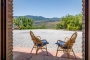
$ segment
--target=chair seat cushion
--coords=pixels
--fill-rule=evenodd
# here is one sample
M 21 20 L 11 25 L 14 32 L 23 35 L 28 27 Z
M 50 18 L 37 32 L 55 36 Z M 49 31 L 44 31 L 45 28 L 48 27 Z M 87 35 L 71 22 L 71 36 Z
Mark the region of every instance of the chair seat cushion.
M 64 41 L 60 41 L 56 43 L 54 43 L 60 46 L 62 46 L 66 43 Z
M 49 44 L 44 38 L 43 40 L 40 41 L 42 41 L 44 45 Z
M 44 39 L 42 40 L 41 40 L 44 46 L 45 45 L 50 43 L 48 42 Z M 38 44 L 38 46 L 41 46 L 41 44 Z
M 66 43 L 64 41 L 60 41 L 54 44 L 58 44 L 56 45 L 61 46 L 63 48 L 67 49 L 67 46 L 62 46 Z

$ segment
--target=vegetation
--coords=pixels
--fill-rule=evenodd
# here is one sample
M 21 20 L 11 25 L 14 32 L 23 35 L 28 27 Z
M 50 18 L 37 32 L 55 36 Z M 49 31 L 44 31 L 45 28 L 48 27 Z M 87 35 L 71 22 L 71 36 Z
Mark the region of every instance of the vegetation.
M 82 30 L 82 14 L 78 14 L 74 16 L 75 15 L 68 15 L 70 14 L 67 15 L 62 17 L 59 24 L 58 23 L 56 27 L 57 29 L 61 29 L 74 30 Z
M 60 20 L 58 21 L 40 21 L 36 23 L 33 24 L 34 27 L 39 28 L 37 29 L 43 29 L 43 25 L 44 25 L 44 29 L 56 29 L 56 24 L 58 24 Z M 36 22 L 36 21 L 35 20 L 35 22 Z M 42 28 L 40 28 L 40 27 L 41 27 Z
M 27 18 L 24 16 L 22 17 L 14 18 L 13 20 L 14 26 L 18 27 L 20 29 L 46 29 L 46 26 L 45 25 L 37 26 L 32 25 L 34 24 L 34 20 L 30 19 L 31 18 Z
M 14 18 L 13 21 L 14 25 L 18 27 L 20 28 L 18 29 L 33 29 L 34 27 L 33 26 L 34 20 L 30 19 L 31 18 L 21 17 L 17 17 L 19 18 Z
M 57 18 L 51 18 L 52 20 L 51 20 L 48 18 L 48 19 L 47 18 L 42 18 L 45 19 L 45 20 L 33 20 L 33 19 L 31 19 L 30 17 L 27 17 L 27 16 L 19 16 L 19 17 L 13 18 L 13 23 L 14 23 L 14 29 L 16 25 L 16 27 L 18 27 L 19 29 L 67 29 L 67 30 L 82 30 L 82 14 L 77 14 L 77 15 L 69 15 L 69 14 L 60 18 L 60 20 L 57 19 Z M 41 17 L 38 17 L 38 19 L 41 19 Z M 34 17 L 33 17 L 34 18 Z M 46 20 L 47 19 L 47 20 Z M 57 19 L 57 20 L 56 19 Z

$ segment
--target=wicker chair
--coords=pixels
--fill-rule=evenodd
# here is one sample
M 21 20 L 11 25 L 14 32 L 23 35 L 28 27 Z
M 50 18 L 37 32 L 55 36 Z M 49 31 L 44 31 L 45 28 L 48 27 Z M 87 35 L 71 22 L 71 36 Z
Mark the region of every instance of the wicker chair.
M 77 32 L 73 33 L 73 35 L 71 37 L 71 38 L 66 37 L 64 41 L 58 40 L 56 44 L 58 45 L 57 52 L 56 53 L 56 57 L 58 53 L 58 51 L 62 51 L 67 53 L 68 58 L 70 59 L 70 52 L 73 52 L 75 59 L 76 57 L 76 56 L 72 47 L 75 42 L 77 36 Z M 66 40 L 67 38 L 67 42 Z
M 30 31 L 30 35 L 32 40 L 33 40 L 34 45 L 30 53 L 32 52 L 33 48 L 36 48 L 36 56 L 40 48 L 42 51 L 42 49 L 46 49 L 47 54 L 48 56 L 47 45 L 48 44 L 50 44 L 45 40 L 47 39 L 42 39 L 42 41 L 40 36 L 35 36 L 32 31 Z

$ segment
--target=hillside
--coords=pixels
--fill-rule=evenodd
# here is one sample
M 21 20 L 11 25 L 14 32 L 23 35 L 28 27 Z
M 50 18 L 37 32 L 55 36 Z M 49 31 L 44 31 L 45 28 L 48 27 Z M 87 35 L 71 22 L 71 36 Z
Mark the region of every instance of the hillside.
M 60 22 L 60 18 L 54 17 L 56 18 L 46 18 L 42 16 L 37 16 L 27 15 L 24 17 L 30 18 L 34 20 L 34 24 L 33 25 L 37 27 L 39 27 L 43 25 L 45 25 L 47 29 L 55 29 L 57 23 L 58 24 Z M 19 16 L 14 16 L 14 18 L 18 18 Z M 20 16 L 20 17 L 21 17 L 22 16 Z
M 31 15 L 27 15 L 24 17 L 30 18 L 36 21 L 36 20 L 43 21 L 41 20 L 46 21 L 59 21 L 61 19 L 56 17 L 54 18 L 46 18 L 42 16 L 35 16 Z M 20 17 L 18 16 L 14 16 L 14 18 Z

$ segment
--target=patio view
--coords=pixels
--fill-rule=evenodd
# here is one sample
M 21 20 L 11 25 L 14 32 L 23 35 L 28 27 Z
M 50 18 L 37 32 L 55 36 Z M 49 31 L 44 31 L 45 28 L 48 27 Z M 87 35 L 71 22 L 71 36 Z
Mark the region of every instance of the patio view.
M 77 60 L 82 60 L 82 13 L 81 15 L 82 7 L 82 0 L 76 1 L 78 0 L 72 0 L 74 1 L 68 0 L 69 1 L 65 0 L 61 1 L 55 0 L 51 1 L 53 0 L 39 0 L 41 1 L 32 0 L 28 1 L 30 0 L 24 1 L 26 0 L 22 0 L 22 3 L 20 3 L 21 1 L 14 0 L 13 4 L 14 4 L 13 11 L 14 9 L 13 22 L 13 55 L 14 53 L 13 59 L 16 60 L 64 60 L 68 59 Z M 64 42 L 65 38 L 67 38 L 66 41 L 65 40 Z M 58 51 L 61 49 L 62 49 L 62 51 Z M 68 3 L 71 2 L 73 3 Z

